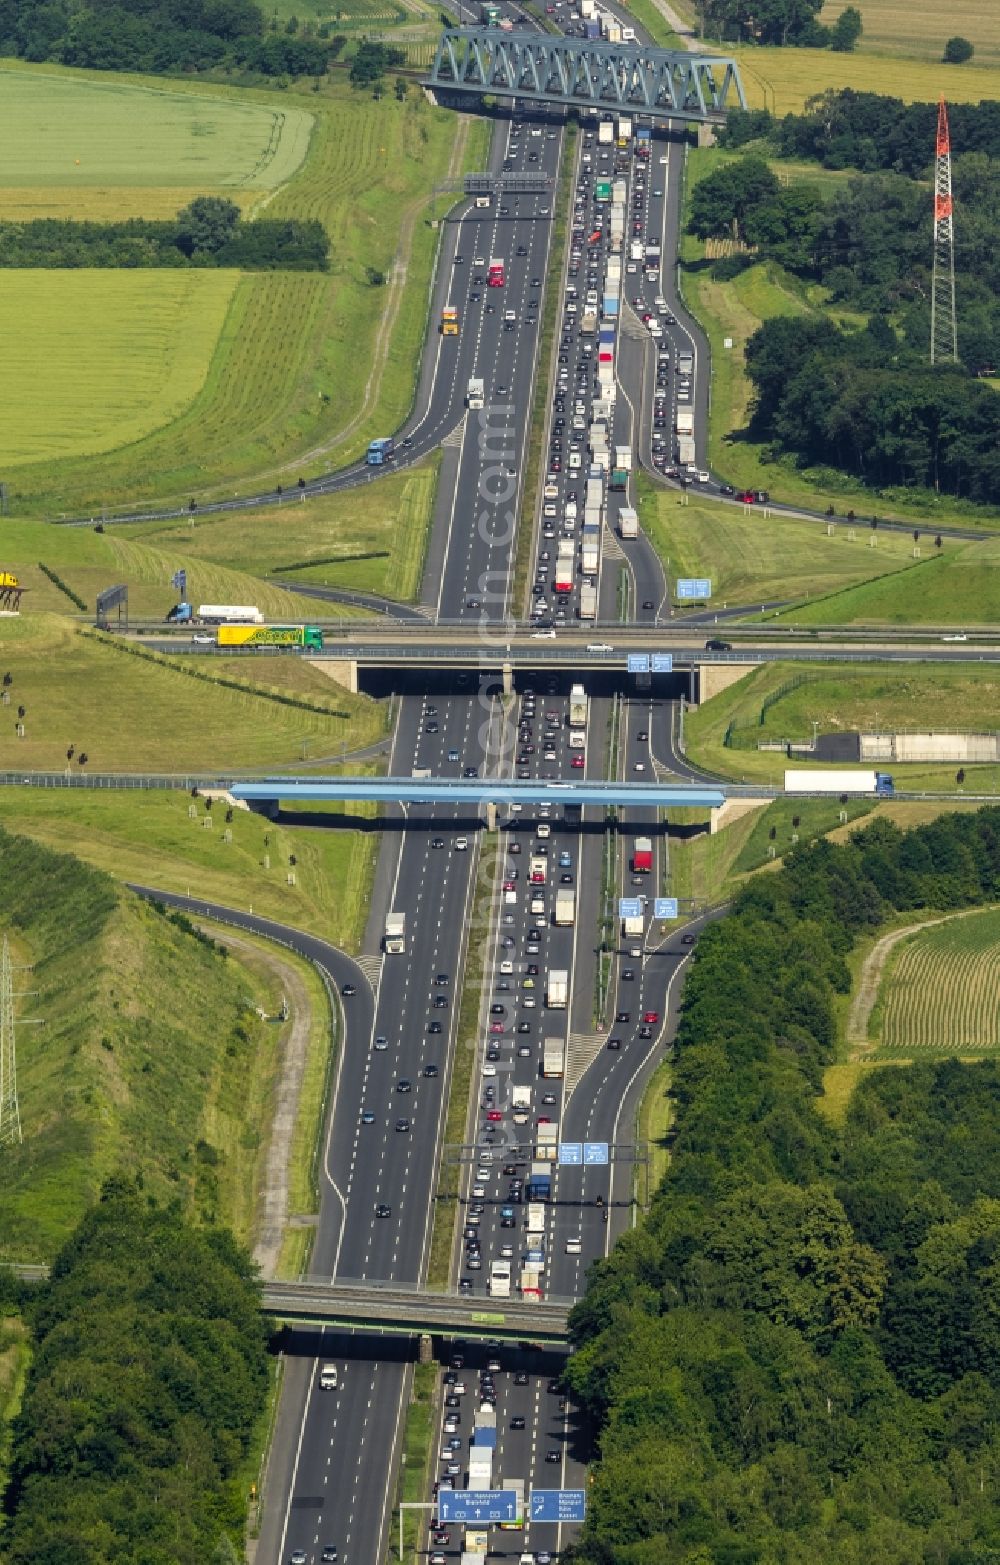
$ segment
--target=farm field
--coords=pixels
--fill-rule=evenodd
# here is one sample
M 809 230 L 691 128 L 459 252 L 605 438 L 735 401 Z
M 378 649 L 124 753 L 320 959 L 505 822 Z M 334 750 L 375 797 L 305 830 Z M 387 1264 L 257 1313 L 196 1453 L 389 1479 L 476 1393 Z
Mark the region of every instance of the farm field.
M 175 544 L 193 562 L 222 562 L 246 573 L 300 583 L 370 592 L 401 601 L 413 601 L 418 594 L 428 533 L 433 513 L 441 457 L 439 452 L 414 467 L 389 476 L 372 485 L 297 502 L 293 494 L 282 507 L 193 518 L 193 524 L 152 524 L 120 529 L 167 554 Z M 338 613 L 338 609 L 327 603 L 324 614 Z
M 721 775 L 780 784 L 787 759 L 781 751 L 758 752 L 759 740 L 809 741 L 815 721 L 820 732 L 921 729 L 941 731 L 993 729 L 1000 698 L 1000 669 L 986 665 L 898 664 L 889 669 L 875 664 L 818 672 L 814 666 L 791 662 L 763 665 L 685 718 L 686 753 L 691 761 Z M 965 765 L 965 784 L 957 783 L 957 765 L 896 764 L 891 768 L 897 789 L 954 792 L 956 799 L 981 791 L 1000 792 L 1000 765 Z
M 641 473 L 638 481 L 640 520 L 673 580 L 679 576 L 708 577 L 713 583 L 713 604 L 723 609 L 742 602 L 750 608 L 772 601 L 793 601 L 798 605 L 782 615 L 792 621 L 825 622 L 827 605 L 832 605 L 837 623 L 848 622 L 848 605 L 858 602 L 860 619 L 868 590 L 891 606 L 898 600 L 908 606 L 900 616 L 916 623 L 935 608 L 929 595 L 922 614 L 910 611 L 915 592 L 908 591 L 913 547 L 910 535 L 882 533 L 875 549 L 870 548 L 868 529 L 860 530 L 853 541 L 842 526 L 828 536 L 825 523 L 779 516 L 765 519 L 759 509 L 745 514 L 740 507 L 709 502 L 682 504 L 676 492 L 654 485 Z M 972 596 L 966 600 L 968 613 L 981 600 L 985 611 L 992 595 L 974 590 L 979 584 L 970 563 L 965 575 Z M 993 543 L 946 546 L 948 562 L 972 550 L 990 550 Z M 834 611 L 839 603 L 846 604 L 842 615 Z M 869 588 L 867 584 L 873 576 L 880 578 Z M 816 598 L 817 604 L 801 602 Z
M 221 88 L 213 94 L 157 83 L 65 71 L 0 67 L 0 219 L 54 216 L 107 219 L 138 215 L 157 217 L 172 215 L 194 194 L 225 191 L 246 202 L 289 181 L 306 156 L 314 118 L 303 105 L 250 100 Z
M 899 576 L 863 583 L 777 616 L 803 624 L 858 624 L 881 625 L 929 624 L 964 626 L 995 625 L 1000 617 L 1000 539 L 987 539 L 936 551 L 930 532 L 921 542 L 922 559 Z M 903 549 L 913 551 L 911 538 L 900 540 Z M 886 534 L 878 538 L 878 553 L 888 541 Z
M 974 102 L 997 97 L 998 83 L 996 71 L 987 64 L 943 65 L 932 58 L 903 60 L 864 53 L 838 53 L 828 50 L 797 48 L 736 48 L 733 52 L 738 60 L 749 107 L 767 108 L 777 115 L 800 112 L 808 99 L 831 88 L 852 88 L 861 92 L 886 93 L 907 101 L 935 101 L 942 93 L 949 102 Z M 950 9 L 945 20 L 934 21 L 940 41 L 936 55 L 939 61 L 946 38 L 963 29 L 953 23 Z M 977 0 L 967 0 L 968 4 L 982 10 Z M 861 10 L 867 27 L 868 5 Z
M 182 414 L 202 390 L 239 276 L 235 271 L 80 270 L 76 271 L 15 270 L 6 273 L 0 297 L 0 331 L 5 347 L 5 371 L 0 389 L 0 420 L 4 429 L 4 461 L 7 472 L 42 461 L 95 455 L 137 442 Z
M 119 581 L 129 587 L 129 609 L 134 618 L 163 619 L 178 597 L 170 579 L 181 566 L 188 571 L 188 594 L 195 602 L 255 603 L 269 619 L 297 622 L 329 612 L 325 603 L 266 584 L 228 567 L 189 555 L 184 547 L 188 536 L 179 529 L 177 540 L 162 547 L 148 545 L 111 528 L 101 535 L 90 529 L 5 518 L 0 535 L 0 568 L 13 571 L 27 590 L 20 624 L 0 621 L 0 639 L 30 633 L 30 622 L 40 613 L 79 615 L 82 611 L 67 593 L 75 593 L 93 615 L 98 592 Z M 45 574 L 43 564 L 64 584 L 63 589 Z
M 0 787 L 0 825 L 77 856 L 117 878 L 254 911 L 311 932 L 353 951 L 358 950 L 368 911 L 368 894 L 379 843 L 378 830 L 312 830 L 284 825 L 243 810 L 234 811 L 231 843 L 225 843 L 221 822 L 210 830 L 203 827 L 204 806 L 197 806 L 194 820 L 187 813 L 191 800 L 183 793 L 113 794 Z M 287 867 L 289 855 L 296 856 L 296 884 L 288 885 Z M 353 814 L 369 814 L 374 822 L 374 806 L 352 806 Z
M 240 688 L 208 679 L 212 660 L 168 658 L 127 649 L 125 644 L 49 616 L 32 623 L 1 622 L 0 641 L 4 670 L 12 672 L 11 701 L 26 708 L 24 739 L 6 738 L 0 748 L 0 767 L 62 771 L 69 744 L 88 756 L 90 771 L 230 772 L 304 760 L 337 759 L 341 752 L 369 745 L 383 737 L 385 713 L 373 700 L 350 694 L 329 681 L 326 690 L 289 691 L 271 671 L 281 660 L 238 659 L 239 671 L 231 675 L 219 671 L 216 678 L 232 678 Z
M 432 198 L 432 187 L 450 170 L 481 164 L 486 128 L 434 107 L 413 90 L 402 104 L 391 93 L 376 101 L 339 79 L 307 99 L 316 124 L 303 170 L 267 206 L 269 217 L 319 218 L 331 233 L 332 261 L 329 274 L 247 274 L 236 284 L 206 380 L 184 411 L 159 430 L 106 455 L 25 464 L 11 483 L 10 505 L 13 512 L 89 514 L 106 501 L 120 507 L 140 501 L 198 498 L 321 473 L 357 455 L 371 438 L 399 426 L 412 401 L 416 366 L 424 338 L 428 287 L 438 237 L 428 218 L 445 210 L 450 197 Z M 365 268 L 372 267 L 389 279 L 387 286 L 372 286 Z
M 918 1058 L 932 1052 L 982 1053 L 1000 1046 L 1000 911 L 988 910 L 945 920 L 905 939 L 892 951 L 883 973 L 879 996 L 869 1024 L 871 1040 L 881 1052 Z
M 922 58 L 940 62 L 946 40 L 955 35 L 966 37 L 975 44 L 974 63 L 981 65 L 1000 65 L 1000 10 L 979 0 L 954 0 L 944 12 L 929 0 L 865 0 L 863 11 L 864 31 L 858 46 L 860 51 Z M 819 16 L 822 23 L 831 25 L 840 11 L 834 0 L 828 0 Z
M 816 474 L 797 469 L 791 461 L 765 462 L 763 446 L 745 438 L 753 389 L 744 367 L 744 346 L 765 318 L 819 313 L 826 307 L 821 289 L 808 289 L 774 262 L 759 263 L 726 282 L 712 277 L 704 264 L 705 244 L 690 234 L 682 235 L 680 283 L 683 296 L 709 338 L 712 362 L 712 395 L 709 426 L 709 466 L 737 487 L 768 489 L 781 502 L 825 510 L 830 503 L 841 516 L 850 508 L 867 517 L 876 509 L 879 516 L 915 522 L 923 528 L 951 525 L 1000 526 L 1000 514 L 932 494 L 898 491 L 876 497 L 846 475 L 828 469 Z M 728 157 L 717 148 L 689 152 L 686 175 L 689 189 Z M 792 165 L 791 176 L 798 181 L 803 165 Z M 842 322 L 850 318 L 832 310 L 827 313 Z M 1000 90 L 1000 77 L 996 77 L 993 90 Z M 823 51 L 810 51 L 821 59 Z

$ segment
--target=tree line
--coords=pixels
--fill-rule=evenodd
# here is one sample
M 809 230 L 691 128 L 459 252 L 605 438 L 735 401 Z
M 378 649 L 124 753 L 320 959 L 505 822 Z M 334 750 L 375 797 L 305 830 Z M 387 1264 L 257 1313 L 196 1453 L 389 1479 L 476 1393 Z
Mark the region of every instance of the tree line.
M 6 1564 L 103 1565 L 112 1560 L 142 1560 L 144 1565 L 186 1565 L 242 1557 L 246 1497 L 241 1471 L 266 1403 L 268 1386 L 267 1339 L 252 1264 L 226 1230 L 193 1228 L 175 1208 L 156 1207 L 133 1182 L 114 1178 L 59 1254 L 49 1280 L 28 1307 L 33 1353 L 21 1410 L 14 1424 L 4 1550 Z
M 792 852 L 780 873 L 755 879 L 737 896 L 730 915 L 703 931 L 684 994 L 672 1084 L 675 1112 L 671 1166 L 646 1219 L 591 1270 L 587 1292 L 570 1317 L 575 1350 L 566 1377 L 593 1430 L 595 1464 L 584 1538 L 563 1556 L 582 1565 L 816 1565 L 970 1565 L 1000 1547 L 1000 1320 L 996 1308 L 997 1258 L 1000 1254 L 1000 1068 L 994 1061 L 964 1066 L 952 1060 L 869 1072 L 855 1088 L 843 1129 L 837 1132 L 815 1107 L 836 1035 L 836 1007 L 851 986 L 847 959 L 855 943 L 900 910 L 972 907 L 1000 896 L 1000 809 L 946 816 L 906 834 L 880 816 L 840 847 L 823 840 Z
M 702 35 L 718 40 L 766 45 L 826 48 L 847 52 L 854 48 L 863 31 L 862 12 L 855 6 L 847 6 L 830 26 L 818 20 L 825 0 L 694 0 Z
M 0 0 L 0 54 L 94 69 L 155 73 L 200 71 L 221 68 L 243 70 L 269 76 L 323 75 L 344 41 L 343 37 L 329 42 L 266 31 L 262 10 L 251 0 L 86 0 Z
M 53 219 L 0 223 L 0 268 L 134 268 L 229 267 L 250 270 L 328 270 L 330 239 L 319 220 L 263 219 L 243 224 L 237 204 L 220 197 L 198 197 L 172 221 L 133 219 L 110 223 Z
M 804 112 L 775 117 L 767 109 L 731 110 L 717 137 L 719 144 L 733 149 L 765 137 L 775 153 L 788 158 L 814 160 L 831 169 L 890 170 L 916 178 L 927 177 L 934 160 L 938 105 L 928 102 L 905 103 L 896 97 L 848 89 L 829 89 L 807 101 Z M 1000 161 L 1000 101 L 984 100 L 977 103 L 948 103 L 949 130 L 953 156 L 976 152 Z

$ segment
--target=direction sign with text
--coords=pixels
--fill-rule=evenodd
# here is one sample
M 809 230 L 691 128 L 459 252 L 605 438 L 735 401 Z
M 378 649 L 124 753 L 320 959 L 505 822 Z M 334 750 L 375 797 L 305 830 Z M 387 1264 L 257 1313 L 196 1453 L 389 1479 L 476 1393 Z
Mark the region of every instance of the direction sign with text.
M 619 901 L 619 919 L 642 917 L 642 903 L 640 898 L 629 898 L 621 897 Z
M 441 1522 L 479 1523 L 513 1521 L 517 1514 L 518 1498 L 515 1491 L 505 1490 L 442 1490 L 438 1493 L 438 1509 Z
M 650 655 L 646 653 L 629 653 L 627 657 L 627 672 L 637 674 L 648 674 L 650 670 Z
M 654 899 L 654 918 L 661 920 L 671 920 L 678 918 L 678 898 L 658 897 Z
M 678 600 L 690 601 L 694 600 L 701 601 L 710 598 L 712 594 L 712 585 L 710 579 L 686 578 L 679 578 L 676 582 L 676 596 Z
M 595 1143 L 585 1142 L 583 1146 L 583 1161 L 585 1166 L 603 1166 L 609 1163 L 609 1143 Z
M 571 1143 L 559 1143 L 558 1152 L 558 1163 L 563 1166 L 580 1166 L 583 1162 L 583 1143 L 569 1142 Z
M 672 654 L 664 653 L 653 653 L 651 662 L 652 673 L 671 673 L 673 670 L 673 659 Z
M 531 1522 L 582 1523 L 585 1519 L 585 1491 L 581 1489 L 557 1489 L 549 1490 L 533 1488 L 530 1495 L 529 1518 Z

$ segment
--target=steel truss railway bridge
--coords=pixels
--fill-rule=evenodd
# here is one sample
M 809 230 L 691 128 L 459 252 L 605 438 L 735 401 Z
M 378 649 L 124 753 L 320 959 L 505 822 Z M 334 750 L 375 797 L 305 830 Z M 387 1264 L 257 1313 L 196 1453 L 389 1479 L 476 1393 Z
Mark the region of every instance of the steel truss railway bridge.
M 441 36 L 426 87 L 436 94 L 459 93 L 595 111 L 621 111 L 659 122 L 670 120 L 700 124 L 719 124 L 730 107 L 747 107 L 737 62 L 729 56 L 658 48 L 635 43 L 618 44 L 597 40 L 574 40 L 524 30 L 505 32 L 492 28 L 448 28 Z

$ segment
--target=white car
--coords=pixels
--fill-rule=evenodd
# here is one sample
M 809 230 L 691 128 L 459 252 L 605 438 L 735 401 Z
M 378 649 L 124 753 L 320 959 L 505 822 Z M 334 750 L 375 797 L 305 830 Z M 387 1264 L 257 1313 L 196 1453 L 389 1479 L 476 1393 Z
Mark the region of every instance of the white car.
M 551 830 L 550 826 L 547 822 L 543 821 L 537 824 L 536 829 L 536 834 L 538 838 L 543 839 L 549 838 L 551 834 Z
M 966 634 L 962 633 L 945 634 L 941 638 L 943 642 L 966 642 L 968 638 Z
M 556 633 L 554 629 L 549 629 L 537 631 L 532 633 L 531 639 L 555 639 Z
M 700 470 L 697 474 L 698 483 L 708 483 L 710 480 L 710 473 L 706 470 Z
M 455 851 L 468 851 L 468 838 L 465 836 L 459 836 L 455 842 Z
M 191 637 L 192 644 L 207 645 L 216 645 L 216 638 L 210 635 L 204 634 L 196 634 Z
M 566 1239 L 565 1248 L 566 1255 L 580 1255 L 582 1252 L 582 1241 L 580 1237 L 571 1237 Z

